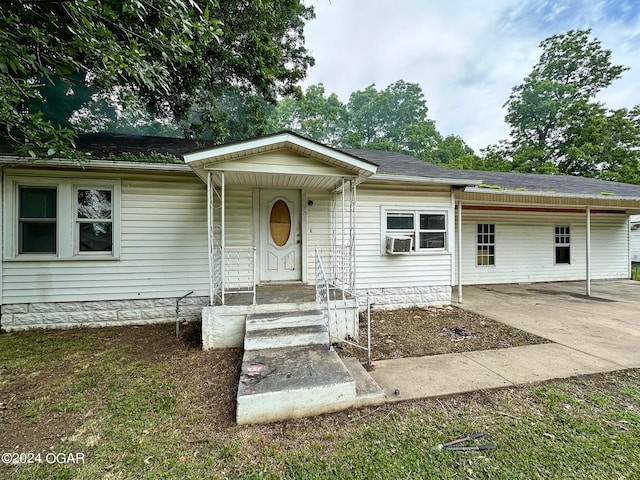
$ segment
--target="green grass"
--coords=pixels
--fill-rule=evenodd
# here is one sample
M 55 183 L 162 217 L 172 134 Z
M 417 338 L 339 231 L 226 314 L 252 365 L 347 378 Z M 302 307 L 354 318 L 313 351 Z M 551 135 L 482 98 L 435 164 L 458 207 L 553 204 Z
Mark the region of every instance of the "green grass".
M 632 266 L 632 280 L 640 281 L 640 263 L 633 263 Z
M 12 395 L 19 395 L 22 401 L 10 410 L 33 440 L 48 437 L 37 445 L 22 443 L 19 451 L 84 452 L 85 465 L 27 465 L 17 468 L 0 465 L 0 478 L 30 479 L 161 478 L 303 479 L 472 478 L 510 479 L 555 478 L 590 479 L 597 478 L 640 479 L 640 369 L 455 397 L 394 404 L 263 426 L 238 426 L 219 418 L 225 415 L 216 399 L 222 395 L 232 403 L 234 384 L 209 375 L 209 369 L 223 361 L 216 353 L 179 350 L 175 354 L 144 357 L 130 344 L 104 339 L 100 330 L 76 332 L 33 332 L 0 335 L 0 402 L 10 402 Z M 486 435 L 472 444 L 492 443 L 498 448 L 485 452 L 438 451 L 437 444 L 478 431 Z M 70 426 L 60 438 L 48 426 L 52 420 Z M 7 450 L 15 447 L 4 443 L 0 424 L 0 448 Z

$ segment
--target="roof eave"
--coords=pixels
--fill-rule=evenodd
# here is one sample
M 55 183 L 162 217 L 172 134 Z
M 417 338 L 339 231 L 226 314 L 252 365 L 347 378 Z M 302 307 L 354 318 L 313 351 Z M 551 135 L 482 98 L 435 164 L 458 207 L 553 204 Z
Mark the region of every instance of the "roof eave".
M 24 157 L 12 156 L 0 156 L 0 165 L 6 166 L 25 167 L 35 167 L 44 168 L 48 167 L 79 168 L 83 169 L 88 168 L 131 170 L 162 171 L 181 172 L 191 172 L 191 170 L 186 164 L 172 163 L 156 163 L 134 162 L 93 159 L 85 161 L 77 161 L 61 158 L 42 159 L 40 158 L 31 160 Z
M 564 198 L 609 200 L 632 201 L 640 201 L 640 197 L 625 196 L 619 195 L 609 195 L 577 194 L 554 192 L 527 190 L 497 189 L 478 187 L 467 187 L 464 192 L 497 195 L 530 196 Z
M 420 177 L 403 175 L 383 174 L 375 174 L 366 181 L 392 182 L 397 183 L 430 184 L 447 185 L 465 187 L 478 185 L 478 184 L 482 183 L 480 180 L 433 177 Z

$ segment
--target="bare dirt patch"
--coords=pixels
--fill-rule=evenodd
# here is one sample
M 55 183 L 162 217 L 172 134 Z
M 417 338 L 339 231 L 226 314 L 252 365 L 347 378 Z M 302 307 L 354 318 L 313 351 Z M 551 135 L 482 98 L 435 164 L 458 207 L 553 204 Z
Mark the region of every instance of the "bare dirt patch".
M 38 331 L 1 334 L 0 342 L 15 352 L 0 349 L 0 446 L 9 451 L 47 451 L 69 441 L 78 430 L 93 418 L 110 421 L 106 412 L 113 381 L 121 381 L 119 372 L 134 372 L 156 367 L 162 370 L 162 378 L 175 380 L 179 404 L 188 404 L 189 419 L 177 419 L 172 428 L 180 428 L 187 442 L 196 445 L 214 438 L 231 440 L 248 432 L 266 440 L 283 437 L 288 423 L 240 429 L 235 425 L 235 399 L 242 356 L 242 349 L 201 351 L 200 323 L 182 326 L 181 338 L 175 339 L 175 326 L 171 324 L 57 331 Z M 392 311 L 372 311 L 373 360 L 500 348 L 547 342 L 541 338 L 457 308 L 415 308 Z M 340 343 L 336 347 L 341 356 L 357 356 L 364 364 L 367 352 Z M 353 413 L 343 413 L 325 418 L 324 422 L 349 422 Z M 290 424 L 305 427 L 316 420 L 303 420 Z M 362 321 L 361 339 L 366 342 L 366 322 Z M 389 412 L 400 407 L 384 407 L 380 411 Z M 44 362 L 41 355 L 50 355 L 51 359 Z M 379 410 L 366 410 L 364 416 Z
M 242 356 L 242 349 L 201 351 L 200 323 L 184 325 L 180 339 L 175 338 L 175 325 L 169 324 L 122 327 L 3 333 L 0 339 L 18 337 L 27 350 L 31 344 L 46 344 L 53 349 L 58 341 L 64 341 L 74 353 L 64 355 L 36 368 L 30 367 L 9 370 L 0 364 L 0 451 L 20 451 L 26 447 L 33 451 L 46 451 L 68 438 L 91 416 L 100 414 L 106 403 L 113 372 L 102 376 L 95 372 L 92 377 L 95 385 L 78 396 L 78 382 L 65 380 L 78 375 L 84 368 L 88 371 L 104 361 L 124 371 L 138 364 L 141 369 L 160 364 L 167 378 L 175 378 L 184 394 L 198 399 L 193 408 L 216 413 L 206 418 L 213 428 L 222 429 L 233 426 L 235 418 L 235 397 Z M 84 407 L 75 408 L 74 403 L 82 402 Z M 0 361 L 4 358 L 0 351 Z
M 544 343 L 550 341 L 527 332 L 522 331 L 471 312 L 452 307 L 432 307 L 428 308 L 416 308 L 372 311 L 371 316 L 372 348 L 372 360 L 413 357 L 503 348 Z M 366 351 L 339 342 L 335 347 L 341 356 L 355 356 L 363 362 L 367 360 Z M 360 343 L 366 345 L 367 334 L 366 314 L 360 314 Z

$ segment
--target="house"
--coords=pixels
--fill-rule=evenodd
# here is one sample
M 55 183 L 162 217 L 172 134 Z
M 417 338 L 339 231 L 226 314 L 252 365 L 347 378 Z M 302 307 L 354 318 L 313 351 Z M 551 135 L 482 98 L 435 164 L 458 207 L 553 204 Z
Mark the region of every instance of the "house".
M 449 170 L 398 153 L 331 148 L 287 131 L 240 142 L 202 149 L 185 140 L 103 135 L 82 136 L 78 147 L 93 153 L 92 160 L 28 159 L 2 155 L 2 253 L 0 295 L 3 330 L 82 325 L 121 325 L 174 320 L 179 297 L 181 318 L 203 318 L 204 348 L 241 346 L 247 310 L 255 310 L 255 285 L 315 285 L 320 293 L 329 282 L 334 290 L 319 296 L 345 315 L 344 326 L 335 325 L 338 336 L 357 336 L 355 312 L 369 302 L 388 308 L 416 305 L 449 305 L 452 300 L 452 286 L 457 286 L 457 300 L 462 302 L 462 286 L 469 284 L 586 280 L 601 279 L 630 277 L 629 216 L 640 213 L 640 186 L 577 177 Z M 121 153 L 147 153 L 152 151 L 184 156 L 184 161 L 138 161 Z M 242 291 L 249 305 L 233 305 L 230 299 Z
M 630 216 L 630 251 L 631 261 L 640 263 L 640 215 Z

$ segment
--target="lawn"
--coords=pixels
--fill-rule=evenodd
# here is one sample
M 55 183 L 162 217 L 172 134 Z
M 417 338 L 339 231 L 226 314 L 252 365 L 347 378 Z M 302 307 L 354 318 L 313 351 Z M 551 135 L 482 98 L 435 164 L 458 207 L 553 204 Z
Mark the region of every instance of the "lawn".
M 505 478 L 607 478 L 640 479 L 640 370 L 631 370 L 446 398 L 393 404 L 268 425 L 238 426 L 233 423 L 234 400 L 241 355 L 241 350 L 202 351 L 186 341 L 175 339 L 171 325 L 61 331 L 43 331 L 0 334 L 0 453 L 32 453 L 31 464 L 0 465 L 0 477 L 21 479 L 250 478 Z M 486 434 L 470 445 L 493 444 L 497 449 L 480 452 L 456 452 L 436 449 L 437 444 L 478 431 Z

